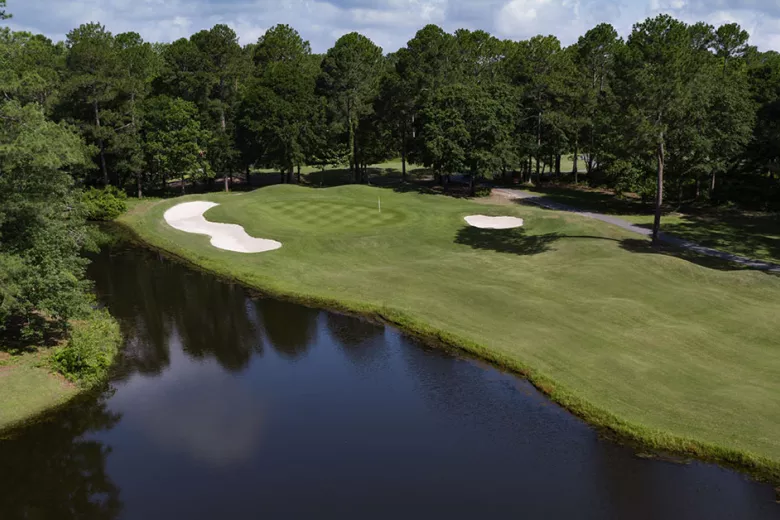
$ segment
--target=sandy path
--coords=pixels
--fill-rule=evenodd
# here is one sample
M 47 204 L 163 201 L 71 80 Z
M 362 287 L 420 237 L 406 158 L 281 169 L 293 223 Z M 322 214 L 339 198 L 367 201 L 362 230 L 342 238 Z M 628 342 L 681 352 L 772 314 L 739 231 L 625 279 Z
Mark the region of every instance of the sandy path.
M 195 201 L 178 204 L 167 210 L 164 215 L 164 219 L 171 227 L 184 232 L 207 235 L 211 237 L 211 246 L 225 250 L 244 253 L 253 253 L 269 251 L 281 248 L 282 244 L 278 241 L 252 237 L 246 233 L 242 226 L 234 224 L 216 223 L 207 221 L 203 215 L 205 211 L 220 204 L 204 201 Z

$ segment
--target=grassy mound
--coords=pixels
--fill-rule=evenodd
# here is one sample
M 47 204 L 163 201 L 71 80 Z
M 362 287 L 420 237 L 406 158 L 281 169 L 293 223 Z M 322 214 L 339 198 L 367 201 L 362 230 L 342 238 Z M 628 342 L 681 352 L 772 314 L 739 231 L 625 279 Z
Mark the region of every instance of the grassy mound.
M 516 205 L 494 206 L 463 200 L 355 186 L 324 189 L 277 186 L 246 194 L 216 194 L 150 202 L 121 217 L 145 241 L 220 274 L 277 295 L 379 315 L 413 331 L 438 337 L 522 372 L 556 400 L 588 420 L 653 446 L 725 461 L 780 476 L 780 334 L 775 324 L 780 311 L 780 278 L 758 272 L 709 268 L 648 249 L 647 243 L 614 226 L 569 214 Z M 221 203 L 205 215 L 210 220 L 243 225 L 249 234 L 282 241 L 285 247 L 277 251 L 252 255 L 222 251 L 210 246 L 208 237 L 179 232 L 163 224 L 162 213 L 172 205 L 197 198 Z M 462 217 L 475 213 L 525 218 L 524 229 L 487 230 L 468 227 Z M 382 213 L 372 214 L 381 195 Z

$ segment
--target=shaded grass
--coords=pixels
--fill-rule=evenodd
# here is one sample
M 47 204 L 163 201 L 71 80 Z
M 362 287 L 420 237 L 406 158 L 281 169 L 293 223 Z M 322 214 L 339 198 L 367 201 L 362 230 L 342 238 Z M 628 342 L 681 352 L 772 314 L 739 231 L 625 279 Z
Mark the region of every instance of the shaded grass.
M 144 241 L 222 276 L 234 279 L 273 295 L 308 304 L 367 314 L 429 339 L 453 345 L 521 373 L 556 401 L 590 422 L 645 446 L 732 464 L 780 481 L 780 337 L 774 323 L 780 310 L 780 279 L 760 272 L 713 270 L 673 256 L 650 254 L 624 245 L 637 237 L 613 226 L 573 215 L 517 205 L 491 206 L 452 198 L 351 186 L 318 191 L 294 186 L 276 186 L 246 194 L 217 194 L 149 203 L 122 218 Z M 178 232 L 163 224 L 162 213 L 175 203 L 196 198 L 221 203 L 206 213 L 208 220 L 242 224 L 250 235 L 281 240 L 283 248 L 254 256 L 211 248 L 208 237 Z M 521 232 L 474 231 L 464 225 L 463 216 L 476 213 L 519 216 L 527 223 Z M 380 194 L 383 210 L 397 213 L 387 225 L 345 227 L 343 220 L 366 220 Z M 310 206 L 319 218 L 294 220 Z M 327 222 L 341 205 L 341 225 Z
M 68 382 L 60 375 L 53 372 L 50 367 L 49 360 L 50 351 L 46 350 L 25 352 L 27 353 L 0 358 L 0 431 L 66 401 L 75 395 L 78 391 L 76 386 Z
M 727 208 L 686 207 L 676 210 L 667 210 L 662 219 L 662 230 L 666 233 L 709 247 L 750 258 L 780 263 L 780 214 L 759 212 L 741 211 Z M 638 198 L 628 197 L 619 197 L 609 192 L 568 187 L 553 187 L 546 186 L 528 189 L 552 200 L 580 209 L 618 216 L 643 227 L 651 228 L 653 220 L 653 209 L 651 205 L 642 203 Z

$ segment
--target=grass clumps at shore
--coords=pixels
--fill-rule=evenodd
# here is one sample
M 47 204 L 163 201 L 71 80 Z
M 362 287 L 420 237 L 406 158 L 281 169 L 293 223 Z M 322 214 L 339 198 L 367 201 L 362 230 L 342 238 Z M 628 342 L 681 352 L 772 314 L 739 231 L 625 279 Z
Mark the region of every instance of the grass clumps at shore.
M 96 311 L 88 319 L 73 322 L 68 344 L 56 349 L 52 355 L 53 366 L 68 379 L 84 387 L 89 387 L 106 379 L 109 370 L 118 352 L 121 341 L 121 334 L 117 321 L 105 310 Z
M 121 335 L 118 323 L 106 310 L 99 310 L 80 320 L 74 320 L 71 324 L 68 337 L 59 347 L 31 347 L 0 352 L 0 430 L 29 419 L 48 409 L 67 401 L 78 393 L 105 380 L 119 350 Z
M 707 267 L 644 247 L 636 236 L 617 227 L 571 214 L 518 205 L 496 205 L 361 186 L 315 189 L 288 185 L 271 187 L 244 194 L 210 194 L 148 203 L 119 218 L 146 242 L 207 269 L 272 294 L 315 305 L 335 307 L 385 318 L 409 331 L 446 341 L 524 374 L 551 397 L 589 421 L 651 446 L 780 474 L 780 334 L 775 325 L 780 309 L 780 277 L 723 266 Z M 185 200 L 210 200 L 221 204 L 204 213 L 207 220 L 243 225 L 248 234 L 281 241 L 284 248 L 259 254 L 231 253 L 211 247 L 208 237 L 176 231 L 163 223 L 163 211 Z M 523 229 L 487 230 L 468 227 L 462 218 L 474 214 L 517 216 L 526 220 Z

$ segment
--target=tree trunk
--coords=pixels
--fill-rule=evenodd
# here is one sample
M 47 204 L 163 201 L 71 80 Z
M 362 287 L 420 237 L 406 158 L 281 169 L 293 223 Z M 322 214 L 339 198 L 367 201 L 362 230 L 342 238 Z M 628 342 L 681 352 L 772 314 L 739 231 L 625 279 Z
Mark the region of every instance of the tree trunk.
M 185 192 L 185 177 L 184 173 L 182 173 L 181 178 L 181 193 L 184 194 Z
M 406 163 L 406 152 L 407 154 L 406 147 L 407 145 L 406 140 L 406 129 L 405 124 L 402 130 L 402 147 L 401 151 L 402 165 L 402 182 L 406 182 L 407 178 Z
M 357 182 L 356 154 L 355 143 L 355 132 L 354 123 L 352 119 L 351 108 L 348 101 L 347 108 L 349 151 L 350 173 Z
M 472 173 L 470 177 L 469 192 L 471 197 L 475 197 L 475 182 L 476 174 Z
M 227 192 L 229 192 L 229 179 L 227 174 L 223 174 L 224 187 L 224 191 Z
M 561 155 L 557 154 L 555 158 L 556 171 L 556 175 L 559 176 L 561 175 Z
M 662 214 L 663 192 L 664 156 L 664 148 L 663 133 L 660 133 L 657 151 L 657 186 L 655 215 L 652 234 L 652 242 L 655 247 L 659 244 L 661 218 Z
M 575 139 L 574 151 L 573 158 L 573 163 L 572 172 L 574 175 L 575 184 L 579 183 L 578 182 L 578 140 Z
M 294 171 L 294 167 L 293 163 L 290 163 L 288 167 L 287 174 L 287 178 L 286 182 L 289 184 L 293 183 L 292 182 Z
M 695 200 L 697 200 L 698 201 L 700 197 L 700 183 L 701 185 L 700 178 L 698 177 L 696 178 L 695 189 Z
M 539 110 L 537 120 L 537 141 L 536 162 L 537 160 L 536 169 L 536 177 L 537 177 L 536 181 L 539 182 L 540 180 L 540 159 L 541 137 L 541 120 L 542 114 Z
M 710 191 L 710 197 L 712 198 L 714 194 L 716 186 L 716 175 L 714 171 L 713 172 L 711 176 Z
M 245 168 L 246 184 L 249 188 L 251 185 L 251 175 L 250 166 L 246 166 Z
M 285 183 L 285 179 L 286 175 L 284 170 L 281 170 L 280 173 L 280 183 L 283 184 Z
M 299 163 L 297 166 L 297 184 L 301 185 L 301 166 Z
M 103 177 L 103 183 L 105 187 L 109 184 L 109 180 L 106 163 L 105 156 L 105 147 L 103 139 L 99 137 L 98 141 L 102 173 Z M 93 104 L 96 128 L 98 129 L 98 133 L 100 133 L 101 124 L 99 112 L 99 106 L 97 101 L 94 101 Z
M 137 198 L 139 199 L 143 198 L 142 187 L 142 182 L 141 175 L 142 175 L 140 171 L 139 170 L 136 174 L 137 186 Z
M 537 154 L 536 159 L 536 182 L 538 183 L 541 175 L 540 168 L 541 166 L 539 157 Z

